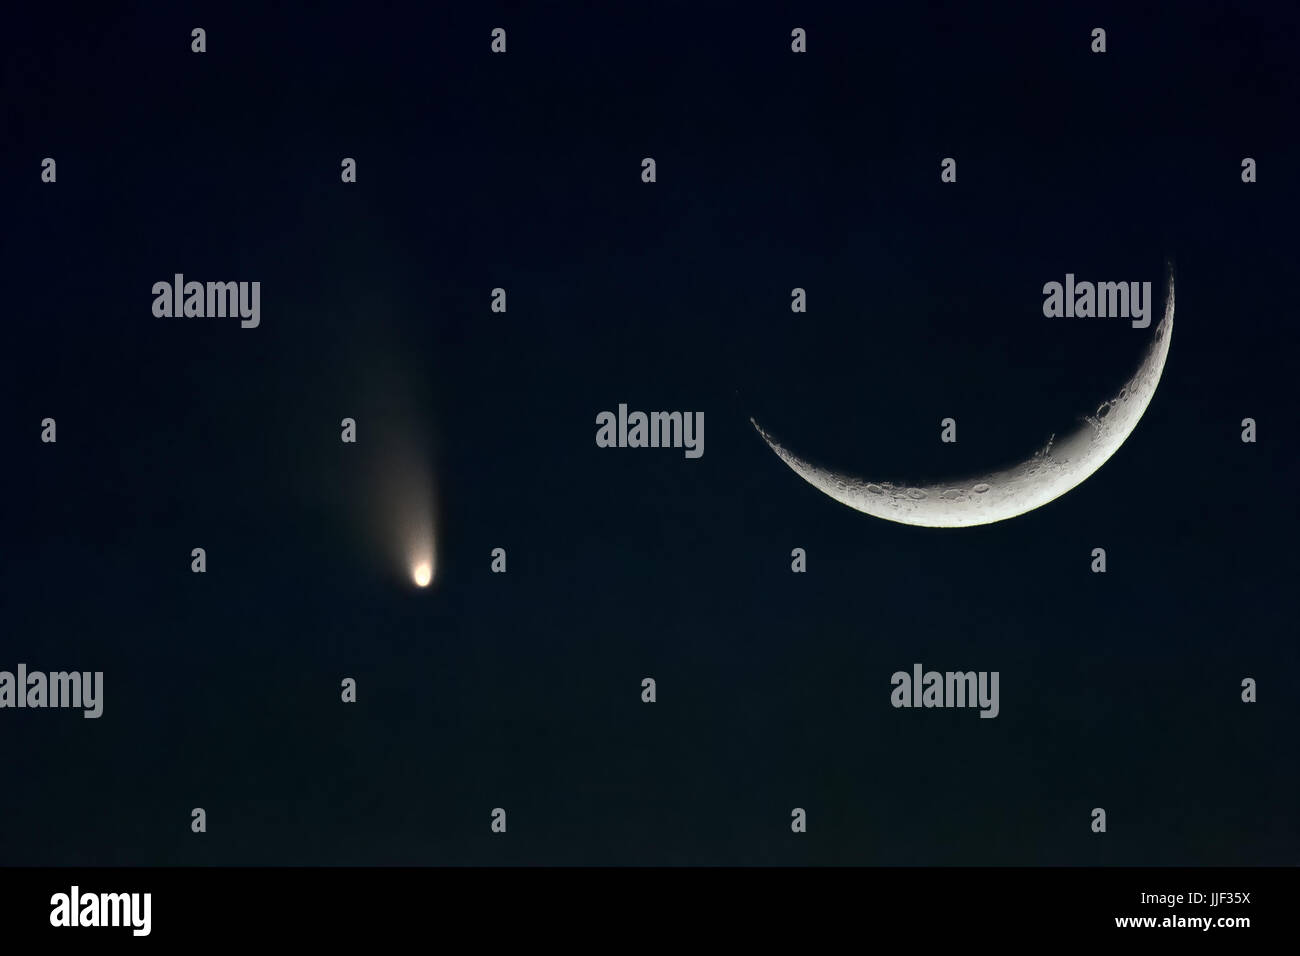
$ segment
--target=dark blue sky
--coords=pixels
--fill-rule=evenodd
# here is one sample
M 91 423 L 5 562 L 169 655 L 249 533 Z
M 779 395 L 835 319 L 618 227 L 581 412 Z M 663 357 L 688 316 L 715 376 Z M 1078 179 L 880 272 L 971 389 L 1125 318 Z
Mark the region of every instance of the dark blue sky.
M 1297 854 L 1295 579 L 1294 320 L 1297 17 L 1280 3 L 1241 13 L 1188 3 L 1137 16 L 1125 4 L 993 16 L 958 5 L 903 12 L 801 4 L 695 5 L 462 5 L 458 10 L 326 3 L 304 14 L 165 5 L 44 15 L 4 30 L 3 258 L 10 311 L 3 325 L 5 479 L 0 668 L 104 670 L 105 716 L 0 710 L 0 863 L 557 863 L 1292 864 Z M 945 532 L 884 523 L 842 507 L 797 479 L 748 426 L 755 414 L 804 455 L 876 478 L 969 472 L 1028 452 L 1119 386 L 1146 344 L 1125 321 L 1044 319 L 1041 285 L 1065 277 L 1159 282 L 1166 256 L 1178 264 L 1178 313 L 1161 387 L 1130 441 L 1087 483 L 1038 511 L 996 526 Z M 390 435 L 425 444 L 438 487 L 440 578 L 417 594 L 369 536 Z M 890 708 L 890 674 L 912 666 L 1000 671 L 1001 715 Z M 594 416 L 618 406 L 705 412 L 705 454 L 596 448 Z M 179 271 L 196 280 L 260 280 L 263 323 L 153 317 L 151 285 Z M 508 836 L 489 834 L 489 810 L 508 809 Z M 338 442 L 342 416 L 358 418 L 359 444 Z M 508 29 L 508 54 L 487 52 L 492 27 Z M 339 703 L 341 677 L 359 680 L 359 703 Z M 937 441 L 944 416 L 960 423 L 956 447 Z M 808 289 L 809 314 L 789 312 L 792 287 Z M 789 53 L 792 27 L 808 29 L 809 53 Z M 193 806 L 208 810 L 209 834 L 189 833 Z M 1239 702 L 1243 676 L 1259 680 L 1259 703 Z M 1088 52 L 1092 27 L 1108 29 L 1108 53 Z M 37 440 L 45 416 L 58 419 L 58 445 Z M 207 29 L 208 53 L 189 53 L 191 27 Z M 343 156 L 358 159 L 358 183 L 339 183 Z M 809 833 L 789 833 L 794 806 L 808 809 Z M 1095 546 L 1108 549 L 1108 574 L 1088 573 Z M 209 573 L 189 573 L 194 546 L 207 548 Z M 1258 444 L 1238 440 L 1244 416 L 1259 421 Z M 794 546 L 808 550 L 808 574 L 789 573 Z M 1110 814 L 1104 837 L 1087 828 L 1094 806 Z M 42 157 L 57 158 L 58 183 L 39 182 Z M 488 572 L 496 546 L 509 550 L 508 574 Z M 1241 157 L 1258 160 L 1259 182 L 1240 182 Z M 938 182 L 945 156 L 958 159 L 958 183 Z M 658 703 L 640 703 L 642 677 L 658 680 Z M 487 309 L 495 286 L 508 290 L 507 314 Z M 640 182 L 642 157 L 657 159 L 658 183 Z

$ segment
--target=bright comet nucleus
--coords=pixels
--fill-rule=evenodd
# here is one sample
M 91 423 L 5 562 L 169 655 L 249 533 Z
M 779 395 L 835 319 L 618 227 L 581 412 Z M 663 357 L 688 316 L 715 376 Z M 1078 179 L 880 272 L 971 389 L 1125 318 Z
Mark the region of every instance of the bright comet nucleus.
M 422 588 L 426 587 L 431 583 L 432 577 L 432 564 L 427 560 L 416 565 L 413 569 L 413 579 L 416 585 Z

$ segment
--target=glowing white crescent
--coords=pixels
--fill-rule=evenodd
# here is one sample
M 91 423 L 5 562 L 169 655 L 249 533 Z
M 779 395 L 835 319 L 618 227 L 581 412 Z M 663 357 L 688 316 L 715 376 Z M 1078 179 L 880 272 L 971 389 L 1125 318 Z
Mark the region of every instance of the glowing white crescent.
M 1053 436 L 1041 450 L 1014 467 L 958 481 L 917 486 L 864 480 L 824 469 L 803 460 L 778 443 L 751 417 L 751 423 L 776 454 L 808 483 L 834 499 L 857 510 L 890 521 L 926 527 L 967 527 L 992 523 L 1024 514 L 1065 494 L 1097 471 L 1118 449 L 1135 428 L 1154 395 L 1168 355 L 1174 315 L 1174 279 L 1170 271 L 1164 316 L 1154 331 L 1152 342 L 1136 373 L 1113 398 L 1100 404 L 1095 414 L 1085 417 L 1078 429 L 1058 443 Z

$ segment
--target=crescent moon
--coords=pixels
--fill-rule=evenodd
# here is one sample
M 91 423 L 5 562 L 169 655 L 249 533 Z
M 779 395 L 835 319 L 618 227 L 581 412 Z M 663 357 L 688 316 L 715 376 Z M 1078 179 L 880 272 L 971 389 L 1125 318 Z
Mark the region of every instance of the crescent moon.
M 956 528 L 989 524 L 1018 516 L 1049 503 L 1084 482 L 1112 456 L 1134 430 L 1154 395 L 1166 362 L 1171 340 L 1174 312 L 1174 278 L 1169 271 L 1164 315 L 1136 372 L 1113 397 L 1100 403 L 1094 414 L 1084 416 L 1078 428 L 1059 442 L 1052 436 L 1044 447 L 1016 466 L 960 480 L 921 485 L 866 480 L 815 466 L 782 446 L 751 417 L 751 423 L 774 452 L 800 477 L 828 496 L 856 510 L 889 521 L 917 526 Z

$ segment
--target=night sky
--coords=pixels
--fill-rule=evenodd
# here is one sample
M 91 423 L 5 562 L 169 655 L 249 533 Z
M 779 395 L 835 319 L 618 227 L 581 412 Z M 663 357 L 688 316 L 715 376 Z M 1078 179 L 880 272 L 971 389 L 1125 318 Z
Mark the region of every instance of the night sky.
M 317 4 L 298 14 L 218 3 L 10 13 L 3 36 L 0 262 L 4 270 L 0 669 L 104 671 L 104 713 L 0 709 L 0 864 L 1294 864 L 1300 854 L 1296 627 L 1295 299 L 1300 17 L 1290 5 L 1174 4 L 1140 16 L 1127 3 L 991 15 L 966 4 L 903 10 L 850 5 L 548 4 Z M 1151 280 L 1160 318 L 1166 258 L 1177 270 L 1177 315 L 1163 380 L 1135 432 L 1103 468 L 1060 500 L 1001 524 L 954 530 L 900 526 L 855 512 L 806 485 L 763 444 L 750 415 L 805 458 L 873 479 L 960 475 L 1023 457 L 1118 389 L 1151 336 L 1121 319 L 1044 319 L 1044 282 Z M 382 531 L 387 471 L 413 446 L 436 483 L 438 580 L 418 591 Z M 926 669 L 1000 671 L 1000 714 L 890 707 L 891 673 Z M 178 273 L 199 281 L 261 281 L 261 322 L 153 316 L 151 286 Z M 628 408 L 705 412 L 705 451 L 597 448 L 595 415 Z M 358 443 L 340 442 L 340 419 L 357 419 Z M 791 313 L 791 288 L 807 289 L 808 313 Z M 791 808 L 807 809 L 808 833 L 791 833 Z M 807 549 L 808 573 L 790 573 L 793 547 Z M 358 680 L 358 703 L 340 702 L 342 678 Z M 208 833 L 191 833 L 191 808 L 206 808 Z M 1093 547 L 1107 549 L 1107 574 L 1089 571 Z M 357 159 L 357 183 L 340 182 L 341 158 Z M 507 809 L 508 833 L 490 832 L 492 808 Z M 957 159 L 958 182 L 940 183 L 942 158 Z M 938 441 L 946 416 L 958 420 L 957 444 Z M 1240 441 L 1242 418 L 1257 419 L 1258 443 Z M 1258 703 L 1241 702 L 1242 678 L 1258 680 Z M 190 573 L 193 547 L 206 548 L 208 572 Z M 789 50 L 795 26 L 808 30 L 808 53 Z M 489 52 L 495 26 L 509 35 L 506 55 Z M 494 547 L 507 549 L 508 573 L 490 572 Z M 507 289 L 508 312 L 490 311 L 492 288 Z M 194 26 L 207 30 L 207 53 L 189 51 Z M 57 444 L 39 440 L 44 417 L 57 419 Z M 1089 52 L 1095 26 L 1107 29 L 1106 54 Z M 1107 809 L 1107 833 L 1090 831 L 1092 808 Z M 1240 181 L 1245 156 L 1257 159 L 1258 183 Z M 641 678 L 657 680 L 657 702 L 641 702 Z M 45 156 L 57 159 L 57 183 L 40 182 Z M 657 160 L 657 183 L 641 182 L 642 158 Z

